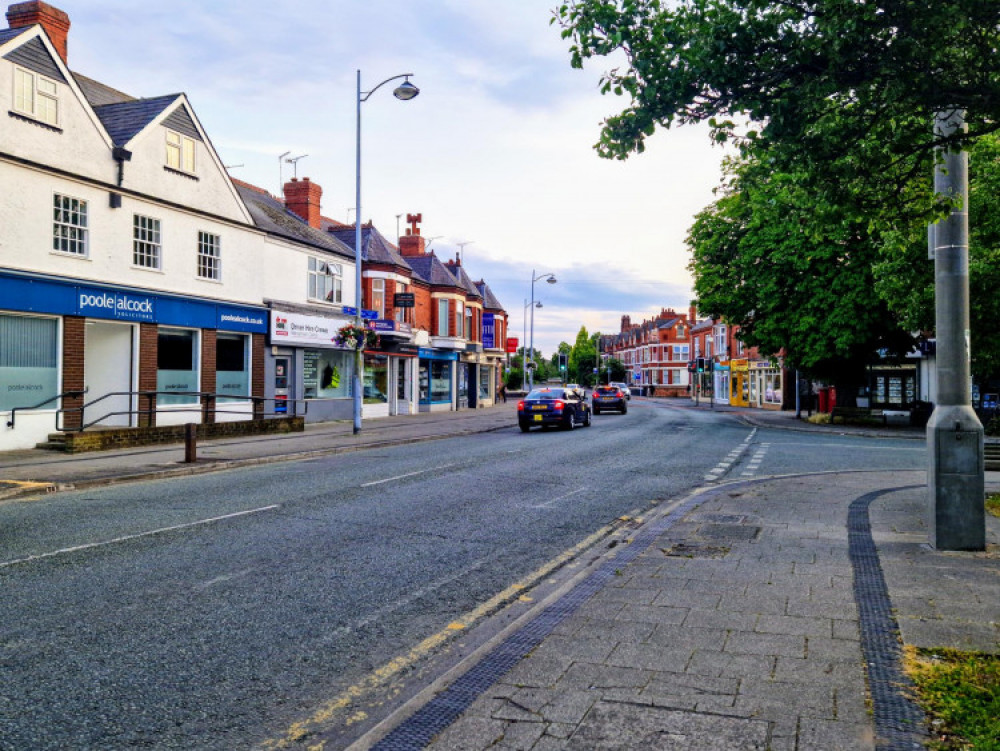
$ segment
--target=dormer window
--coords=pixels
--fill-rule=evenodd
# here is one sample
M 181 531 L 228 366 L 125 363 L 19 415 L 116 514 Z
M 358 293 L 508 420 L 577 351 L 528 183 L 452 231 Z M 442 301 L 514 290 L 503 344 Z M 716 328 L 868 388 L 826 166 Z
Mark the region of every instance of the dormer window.
M 169 130 L 166 133 L 166 167 L 190 174 L 195 174 L 195 141 L 191 138 Z
M 53 126 L 57 126 L 59 117 L 58 106 L 58 91 L 56 82 L 33 72 L 20 68 L 15 68 L 14 103 L 14 111 Z

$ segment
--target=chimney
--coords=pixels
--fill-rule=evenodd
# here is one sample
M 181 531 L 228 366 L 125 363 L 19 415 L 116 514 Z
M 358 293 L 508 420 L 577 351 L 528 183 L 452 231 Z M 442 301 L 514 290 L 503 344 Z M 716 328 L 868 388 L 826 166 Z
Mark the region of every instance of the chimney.
M 40 24 L 63 61 L 67 64 L 67 38 L 70 25 L 70 20 L 68 14 L 40 0 L 33 0 L 29 2 L 16 3 L 10 6 L 6 14 L 10 29 L 29 27 L 36 24 Z
M 459 253 L 456 253 L 455 261 L 455 265 L 459 267 L 461 267 L 461 258 Z
M 425 238 L 420 235 L 420 230 L 418 225 L 422 220 L 422 213 L 420 214 L 407 214 L 406 222 L 411 225 L 406 230 L 406 235 L 399 237 L 399 246 L 400 254 L 405 257 L 416 257 L 426 255 L 425 247 L 426 243 Z
M 694 326 L 697 322 L 697 308 L 693 303 L 689 308 L 689 323 Z
M 296 178 L 285 184 L 284 189 L 285 202 L 286 208 L 305 220 L 310 226 L 316 229 L 321 229 L 320 201 L 322 194 L 322 188 L 317 184 L 311 183 L 309 178 L 305 177 L 300 181 Z
M 621 319 L 621 331 L 624 332 L 631 328 L 630 316 L 624 314 Z

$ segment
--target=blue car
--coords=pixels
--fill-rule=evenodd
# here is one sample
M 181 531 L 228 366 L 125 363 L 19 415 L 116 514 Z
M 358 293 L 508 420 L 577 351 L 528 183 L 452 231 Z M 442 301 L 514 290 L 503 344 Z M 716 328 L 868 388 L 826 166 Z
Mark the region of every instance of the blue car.
M 540 388 L 532 391 L 518 403 L 518 424 L 521 431 L 526 432 L 533 427 L 541 427 L 556 426 L 570 430 L 579 425 L 589 427 L 591 423 L 591 408 L 580 391 L 560 388 Z

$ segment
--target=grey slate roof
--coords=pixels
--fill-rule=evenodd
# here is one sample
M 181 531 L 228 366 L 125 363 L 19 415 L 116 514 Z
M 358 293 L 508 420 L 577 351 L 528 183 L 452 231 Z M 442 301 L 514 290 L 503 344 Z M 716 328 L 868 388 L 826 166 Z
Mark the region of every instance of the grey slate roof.
M 102 105 L 94 108 L 95 112 L 105 127 L 116 146 L 123 146 L 142 130 L 178 98 L 179 93 L 155 98 L 131 100 L 119 103 Z
M 111 104 L 117 104 L 128 101 L 132 101 L 136 98 L 131 96 L 74 71 L 73 75 L 86 98 L 93 108 Z
M 479 289 L 484 301 L 484 308 L 496 310 L 506 310 L 498 300 L 488 285 L 482 280 L 476 283 L 476 287 Z
M 376 229 L 370 225 L 362 224 L 362 261 L 396 266 L 411 271 L 411 266 L 388 240 Z M 323 227 L 327 232 L 353 250 L 355 241 L 356 231 L 354 226 L 346 225 L 341 225 L 328 220 L 323 220 Z
M 265 232 L 298 242 L 302 242 L 321 250 L 329 252 L 350 260 L 354 258 L 353 250 L 338 239 L 318 229 L 311 227 L 302 219 L 286 209 L 282 202 L 270 195 L 237 180 L 232 181 L 249 211 L 256 226 Z
M 422 256 L 407 257 L 407 261 L 416 276 L 426 282 L 434 286 L 447 286 L 461 288 L 461 284 L 447 269 L 440 261 L 433 252 Z
M 453 261 L 449 261 L 444 264 L 448 270 L 459 282 L 461 287 L 469 294 L 480 299 L 482 295 L 478 288 L 465 271 L 464 268 Z
M 23 27 L 21 28 L 0 30 L 0 44 L 3 44 L 19 35 L 28 31 L 31 27 Z

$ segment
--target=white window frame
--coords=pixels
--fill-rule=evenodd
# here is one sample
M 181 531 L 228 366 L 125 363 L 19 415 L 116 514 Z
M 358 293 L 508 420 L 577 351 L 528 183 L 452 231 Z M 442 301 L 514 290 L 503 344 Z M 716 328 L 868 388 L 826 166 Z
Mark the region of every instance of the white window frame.
M 196 148 L 194 139 L 172 130 L 166 130 L 166 167 L 189 174 L 194 174 L 196 170 Z
M 371 278 L 372 287 L 371 304 L 371 309 L 377 312 L 378 319 L 385 319 L 385 292 L 386 288 L 385 279 L 381 278 Z
M 463 301 L 459 300 L 455 300 L 455 336 L 459 338 L 464 338 L 464 311 L 465 307 Z
M 450 301 L 446 298 L 438 298 L 438 317 L 437 326 L 438 336 L 446 337 L 449 336 L 450 312 Z
M 474 311 L 472 307 L 467 305 L 465 312 L 464 337 L 466 339 L 472 341 L 474 340 L 473 333 L 473 325 Z
M 727 329 L 725 324 L 719 324 L 714 327 L 715 347 L 717 354 L 724 354 L 726 351 L 726 343 Z
M 221 281 L 221 236 L 219 235 L 199 230 L 197 245 L 197 274 L 198 278 L 211 281 Z
M 162 269 L 162 225 L 159 219 L 139 214 L 133 214 L 133 266 L 139 268 L 158 271 Z
M 412 323 L 411 319 L 412 315 L 411 312 L 413 308 L 396 307 L 394 302 L 394 318 L 397 322 L 408 323 Z M 395 294 L 403 294 L 409 292 L 409 287 L 407 284 L 397 281 L 395 284 Z
M 89 258 L 89 237 L 88 204 L 86 200 L 58 193 L 53 193 L 53 251 L 60 254 L 81 258 Z
M 27 116 L 54 127 L 58 127 L 60 115 L 58 85 L 57 81 L 19 66 L 14 66 L 13 105 L 14 111 Z
M 341 304 L 343 300 L 343 268 L 341 264 L 332 263 L 320 257 L 309 256 L 308 264 L 307 295 L 308 299 L 329 304 Z

